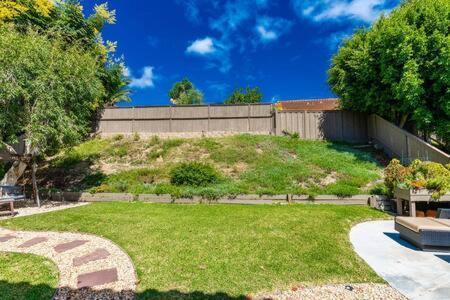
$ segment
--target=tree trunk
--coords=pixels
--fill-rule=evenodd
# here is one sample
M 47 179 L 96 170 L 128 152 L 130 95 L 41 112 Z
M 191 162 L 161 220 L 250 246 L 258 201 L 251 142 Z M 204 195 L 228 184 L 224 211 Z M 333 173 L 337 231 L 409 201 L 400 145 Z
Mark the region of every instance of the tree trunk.
M 40 203 L 39 192 L 36 177 L 37 168 L 37 164 L 35 160 L 36 159 L 33 159 L 32 166 L 32 177 L 33 193 L 36 203 L 38 206 L 39 208 L 41 205 Z
M 401 119 L 399 125 L 400 128 L 403 128 L 406 123 L 408 119 L 409 114 L 403 114 L 401 117 Z
M 2 180 L 0 181 L 1 185 L 16 185 L 18 180 L 22 176 L 25 171 L 27 167 L 27 163 L 24 162 L 19 160 L 20 161 L 15 161 L 11 167 L 5 174 Z

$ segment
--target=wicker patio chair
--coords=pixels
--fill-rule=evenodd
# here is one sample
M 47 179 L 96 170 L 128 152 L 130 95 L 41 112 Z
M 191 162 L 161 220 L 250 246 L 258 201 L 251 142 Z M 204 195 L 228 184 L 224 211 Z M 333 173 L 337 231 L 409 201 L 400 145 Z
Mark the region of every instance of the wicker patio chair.
M 421 218 L 411 217 L 396 217 L 395 222 L 395 229 L 400 233 L 400 237 L 405 240 L 416 246 L 422 250 L 433 251 L 450 251 L 450 219 Z

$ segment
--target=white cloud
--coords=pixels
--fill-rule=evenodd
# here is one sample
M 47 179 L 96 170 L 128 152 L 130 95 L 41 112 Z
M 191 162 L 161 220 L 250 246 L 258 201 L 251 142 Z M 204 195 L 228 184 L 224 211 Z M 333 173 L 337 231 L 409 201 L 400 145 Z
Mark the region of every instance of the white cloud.
M 132 75 L 131 70 L 127 67 L 124 68 L 124 75 L 130 78 L 131 81 L 129 85 L 131 88 L 135 88 L 142 89 L 147 88 L 154 87 L 154 83 L 155 75 L 153 71 L 155 67 L 149 66 L 147 66 L 143 68 L 143 72 L 141 77 L 137 78 Z
M 264 26 L 260 25 L 256 27 L 262 41 L 269 41 L 276 40 L 278 37 L 277 33 L 273 31 L 269 30 L 267 30 Z
M 207 37 L 203 39 L 198 39 L 193 42 L 187 49 L 186 52 L 188 53 L 192 53 L 200 55 L 207 55 L 215 52 L 216 50 L 215 46 L 214 45 L 214 41 L 209 37 Z
M 208 37 L 194 41 L 186 50 L 186 54 L 196 54 L 205 58 L 207 68 L 217 68 L 223 73 L 228 72 L 232 67 L 232 55 L 233 51 L 238 51 L 242 54 L 249 47 L 255 47 L 268 42 L 277 40 L 280 36 L 286 32 L 284 25 L 288 24 L 289 29 L 292 22 L 280 18 L 260 17 L 271 12 L 270 8 L 275 5 L 273 0 L 190 0 L 176 0 L 178 4 L 183 6 L 188 20 L 197 25 L 202 21 L 201 17 L 203 12 L 207 12 L 209 17 L 208 22 L 209 29 L 213 31 Z M 270 23 L 260 23 L 263 18 L 270 19 Z M 282 19 L 284 23 L 274 21 Z
M 298 15 L 307 18 L 309 18 L 317 22 L 326 21 L 339 21 L 345 19 L 351 19 L 368 23 L 370 23 L 377 19 L 381 13 L 388 12 L 387 6 L 391 4 L 389 0 L 291 0 L 294 8 Z
M 261 41 L 265 43 L 270 42 L 276 40 L 283 34 L 289 31 L 292 25 L 292 22 L 282 18 L 274 18 L 265 16 L 258 18 L 257 23 L 256 30 L 258 34 Z

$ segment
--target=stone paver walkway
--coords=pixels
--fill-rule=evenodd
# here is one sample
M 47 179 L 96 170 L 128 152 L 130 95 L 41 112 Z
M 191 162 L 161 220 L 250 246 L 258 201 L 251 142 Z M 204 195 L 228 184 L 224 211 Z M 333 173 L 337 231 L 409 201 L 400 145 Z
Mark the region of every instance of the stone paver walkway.
M 388 221 L 377 221 L 362 223 L 353 227 L 350 233 L 350 239 L 356 252 L 382 277 L 393 287 L 411 299 L 431 299 L 436 300 L 450 299 L 450 253 L 423 252 L 419 250 L 407 242 L 400 239 L 399 235 L 394 228 L 394 220 Z
M 0 251 L 9 252 L 29 253 L 46 257 L 55 262 L 59 269 L 60 275 L 59 290 L 56 295 L 55 299 L 84 299 L 88 298 L 103 299 L 106 290 L 109 298 L 114 294 L 114 298 L 125 299 L 133 299 L 137 281 L 134 267 L 130 258 L 122 249 L 110 241 L 93 235 L 73 233 L 16 231 L 0 228 Z

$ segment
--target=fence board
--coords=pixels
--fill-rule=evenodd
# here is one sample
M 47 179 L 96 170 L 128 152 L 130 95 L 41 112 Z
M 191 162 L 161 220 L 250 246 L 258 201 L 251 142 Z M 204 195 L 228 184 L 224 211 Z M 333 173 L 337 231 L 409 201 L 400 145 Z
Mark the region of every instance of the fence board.
M 403 163 L 408 163 L 415 159 L 428 160 L 438 162 L 444 164 L 450 163 L 450 155 L 440 150 L 426 142 L 376 115 L 371 115 L 369 118 L 369 136 L 375 140 L 379 144 L 383 147 L 386 153 L 393 157 L 400 158 Z
M 273 110 L 271 104 L 254 104 L 252 105 L 212 105 L 178 106 L 144 107 L 128 108 L 106 108 L 98 125 L 98 132 L 102 135 L 106 136 L 116 134 L 130 134 L 136 132 L 140 134 L 177 133 L 202 133 L 251 132 L 271 134 L 273 130 Z
M 368 117 L 364 114 L 346 111 L 314 111 L 301 110 L 297 111 L 276 111 L 276 133 L 279 135 L 286 131 L 291 133 L 295 132 L 299 134 L 300 138 L 308 140 L 323 140 L 344 141 L 358 143 L 368 141 L 366 118 Z

